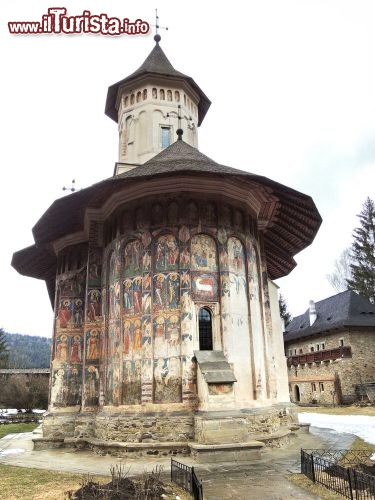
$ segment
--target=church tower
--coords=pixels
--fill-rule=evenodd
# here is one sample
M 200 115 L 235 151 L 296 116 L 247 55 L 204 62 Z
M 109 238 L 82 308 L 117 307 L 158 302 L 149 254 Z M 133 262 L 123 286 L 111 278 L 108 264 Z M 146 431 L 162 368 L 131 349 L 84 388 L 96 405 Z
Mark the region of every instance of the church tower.
M 184 141 L 193 147 L 198 148 L 197 128 L 201 124 L 211 103 L 193 79 L 174 69 L 159 44 L 161 39 L 160 35 L 155 35 L 155 46 L 140 68 L 124 79 L 111 86 L 108 90 L 105 112 L 108 116 L 118 123 L 119 139 L 119 158 L 115 168 L 115 176 L 144 163 L 169 146 L 177 139 L 176 133 L 180 128 L 183 132 Z

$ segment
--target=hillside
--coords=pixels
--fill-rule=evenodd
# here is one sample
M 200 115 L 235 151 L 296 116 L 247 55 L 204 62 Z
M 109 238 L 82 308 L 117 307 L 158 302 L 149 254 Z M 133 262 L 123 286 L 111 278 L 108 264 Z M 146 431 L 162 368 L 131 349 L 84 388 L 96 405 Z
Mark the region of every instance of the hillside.
M 51 339 L 44 337 L 5 333 L 5 338 L 9 353 L 9 368 L 50 368 Z

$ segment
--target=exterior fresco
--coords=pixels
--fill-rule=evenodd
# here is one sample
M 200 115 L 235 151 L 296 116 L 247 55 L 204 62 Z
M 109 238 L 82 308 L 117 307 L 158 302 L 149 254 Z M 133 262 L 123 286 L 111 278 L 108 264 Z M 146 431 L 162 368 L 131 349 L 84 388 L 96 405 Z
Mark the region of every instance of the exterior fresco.
M 125 212 L 120 221 L 123 234 L 112 241 L 106 248 L 106 265 L 102 266 L 102 249 L 94 248 L 89 251 L 87 282 L 85 286 L 86 268 L 62 275 L 59 279 L 51 400 L 55 406 L 66 406 L 79 404 L 81 393 L 86 407 L 102 404 L 113 406 L 147 403 L 165 404 L 187 402 L 196 403 L 196 368 L 193 352 L 200 345 L 196 329 L 197 313 L 196 304 L 217 304 L 217 331 L 223 330 L 224 344 L 215 348 L 226 348 L 233 361 L 246 351 L 252 362 L 241 368 L 248 387 L 241 398 L 261 397 L 260 387 L 266 375 L 264 368 L 264 344 L 258 267 L 254 242 L 248 237 L 245 247 L 239 237 L 231 236 L 232 224 L 241 232 L 245 224 L 243 214 L 223 204 L 219 215 L 215 203 L 200 204 L 191 199 L 181 213 L 177 202 L 154 203 L 149 210 L 145 205 Z M 239 383 L 233 388 L 239 391 Z
M 262 309 L 260 279 L 258 268 L 259 262 L 256 250 L 250 238 L 247 242 L 248 248 L 248 272 L 249 294 L 250 311 L 252 320 L 252 332 L 254 360 L 254 368 L 253 372 L 255 379 L 254 387 L 256 399 L 265 395 L 264 391 L 266 382 L 265 363 L 264 355 L 265 357 L 264 335 L 262 315 Z
M 56 284 L 57 294 L 57 305 L 52 363 L 51 389 L 50 400 L 52 405 L 62 408 L 81 404 L 82 390 L 82 366 L 84 358 L 83 346 L 85 313 L 85 280 L 86 268 L 84 268 L 63 272 L 57 276 Z
M 194 300 L 207 301 L 214 301 L 218 300 L 218 274 L 216 245 L 213 238 L 204 234 L 200 234 L 193 237 L 191 241 L 191 269 L 192 295 Z

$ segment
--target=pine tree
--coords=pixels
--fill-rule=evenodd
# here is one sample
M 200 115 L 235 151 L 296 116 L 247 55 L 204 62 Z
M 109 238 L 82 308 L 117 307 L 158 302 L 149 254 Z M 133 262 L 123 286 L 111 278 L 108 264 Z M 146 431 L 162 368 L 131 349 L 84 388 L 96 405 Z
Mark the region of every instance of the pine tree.
M 361 212 L 358 216 L 360 221 L 360 226 L 354 229 L 353 236 L 354 240 L 351 247 L 351 264 L 350 264 L 352 276 L 347 280 L 348 288 L 367 298 L 373 303 L 375 303 L 375 205 L 373 200 L 367 198 L 364 204 Z
M 8 365 L 8 349 L 5 336 L 5 332 L 2 327 L 1 329 L 0 327 L 0 368 L 6 368 Z
M 279 305 L 280 315 L 284 322 L 285 327 L 290 323 L 291 319 L 292 318 L 290 313 L 289 313 L 287 304 L 283 296 L 280 293 L 279 300 Z

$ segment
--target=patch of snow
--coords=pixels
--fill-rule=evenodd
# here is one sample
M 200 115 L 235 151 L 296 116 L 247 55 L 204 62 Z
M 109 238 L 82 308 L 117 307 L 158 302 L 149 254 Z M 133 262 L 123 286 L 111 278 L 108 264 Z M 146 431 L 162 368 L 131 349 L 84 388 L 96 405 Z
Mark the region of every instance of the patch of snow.
M 7 449 L 0 451 L 0 456 L 5 456 L 13 454 L 21 453 L 25 452 L 25 450 L 20 448 L 14 448 L 10 449 Z
M 336 415 L 312 413 L 299 413 L 299 423 L 309 423 L 315 427 L 335 430 L 336 432 L 343 433 L 353 434 L 372 444 L 375 444 L 375 417 L 362 415 Z

